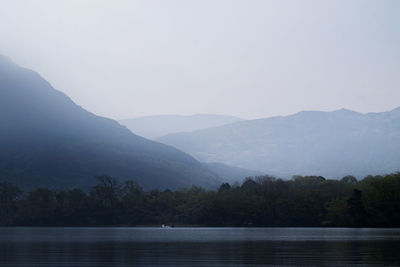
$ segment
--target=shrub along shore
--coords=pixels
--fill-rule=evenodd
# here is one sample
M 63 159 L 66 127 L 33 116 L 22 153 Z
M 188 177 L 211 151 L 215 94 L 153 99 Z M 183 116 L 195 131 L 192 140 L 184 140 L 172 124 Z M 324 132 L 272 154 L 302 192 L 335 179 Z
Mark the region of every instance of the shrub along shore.
M 112 226 L 175 225 L 265 227 L 400 227 L 400 173 L 381 176 L 369 176 L 359 181 L 353 176 L 347 176 L 339 180 L 328 180 L 320 176 L 295 176 L 290 180 L 277 179 L 270 176 L 247 177 L 242 184 L 222 184 L 218 190 L 208 190 L 195 186 L 174 191 L 166 190 L 158 190 L 144 191 L 135 181 L 127 181 L 121 184 L 109 176 L 97 177 L 99 183 L 88 191 L 73 189 L 63 191 L 40 188 L 25 193 L 17 187 L 7 182 L 0 183 L 0 225 L 5 226 Z

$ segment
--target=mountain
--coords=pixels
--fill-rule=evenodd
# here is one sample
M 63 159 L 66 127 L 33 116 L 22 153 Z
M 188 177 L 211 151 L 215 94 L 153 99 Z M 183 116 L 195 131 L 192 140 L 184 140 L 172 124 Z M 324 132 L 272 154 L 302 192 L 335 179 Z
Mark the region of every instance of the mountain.
M 155 188 L 175 188 L 195 184 L 208 187 L 218 185 L 217 176 L 208 170 L 200 163 L 187 154 L 169 146 L 143 138 L 134 134 L 125 127 L 113 120 L 97 116 L 85 110 L 76 104 L 62 92 L 56 90 L 35 72 L 18 66 L 5 57 L 0 58 L 0 179 L 10 181 L 25 188 L 29 187 L 44 186 L 56 188 L 83 187 L 92 186 L 96 181 L 93 176 L 107 174 L 123 180 L 128 179 L 135 180 L 146 189 Z
M 167 135 L 157 140 L 176 147 L 192 155 L 199 160 L 209 162 L 218 162 L 250 169 L 258 170 L 285 178 L 295 174 L 306 175 L 322 175 L 328 178 L 340 178 L 345 175 L 351 174 L 361 177 L 369 174 L 388 173 L 400 171 L 400 108 L 388 112 L 363 114 L 344 109 L 331 112 L 305 111 L 289 116 L 281 116 L 263 119 L 244 121 L 218 127 L 201 130 L 190 133 L 180 133 Z
M 132 132 L 147 138 L 154 139 L 171 133 L 184 132 L 189 132 L 202 129 L 219 126 L 243 120 L 236 117 L 224 115 L 204 114 L 197 114 L 189 116 L 177 115 L 161 115 L 141 117 L 130 119 L 120 120 L 119 122 L 123 125 L 127 126 Z
M 227 164 L 212 162 L 205 162 L 207 163 L 203 163 L 207 168 L 219 176 L 224 182 L 233 183 L 237 182 L 239 183 L 243 182 L 244 178 L 251 177 L 265 175 L 265 173 L 257 171 L 246 169 L 228 165 Z

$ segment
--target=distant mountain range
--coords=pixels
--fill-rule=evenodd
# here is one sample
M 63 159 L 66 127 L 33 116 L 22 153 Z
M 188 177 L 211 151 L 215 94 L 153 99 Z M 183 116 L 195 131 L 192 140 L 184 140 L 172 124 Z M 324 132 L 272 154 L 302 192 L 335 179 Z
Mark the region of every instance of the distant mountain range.
M 7 58 L 0 56 L 0 181 L 6 180 L 24 188 L 43 186 L 55 188 L 88 187 L 96 183 L 95 176 L 107 174 L 122 180 L 135 180 L 146 189 L 187 187 L 194 184 L 206 187 L 216 187 L 223 181 L 241 181 L 244 177 L 267 174 L 288 178 L 293 175 L 322 175 L 328 178 L 340 178 L 349 174 L 360 177 L 370 174 L 382 174 L 400 171 L 400 107 L 388 112 L 363 114 L 345 109 L 331 112 L 305 111 L 293 115 L 254 120 L 243 120 L 236 117 L 221 115 L 200 115 L 186 116 L 170 115 L 145 117 L 121 121 L 126 127 L 115 121 L 94 115 L 80 107 L 64 94 L 56 90 L 35 72 L 15 65 Z M 160 142 L 151 141 L 131 132 L 155 139 Z
M 340 178 L 349 174 L 361 177 L 371 174 L 382 174 L 400 171 L 400 107 L 388 112 L 363 114 L 344 109 L 331 112 L 305 111 L 289 116 L 281 116 L 264 119 L 242 121 L 218 127 L 204 129 L 188 133 L 170 134 L 157 139 L 161 142 L 171 145 L 188 153 L 201 161 L 208 162 L 219 162 L 235 166 L 261 171 L 286 178 L 296 174 L 305 175 L 322 175 L 328 178 Z
M 207 162 L 202 164 L 210 170 L 216 174 L 221 178 L 223 182 L 227 182 L 232 184 L 236 183 L 240 183 L 244 181 L 246 177 L 252 177 L 265 175 L 265 173 L 258 171 L 251 170 L 243 168 L 233 166 L 221 163 L 215 162 Z
M 189 132 L 202 129 L 219 126 L 240 121 L 243 119 L 232 116 L 209 114 L 198 114 L 189 116 L 177 115 L 161 115 L 141 117 L 122 120 L 118 121 L 123 125 L 127 126 L 131 131 L 139 135 L 150 139 L 154 139 L 172 133 L 185 132 Z
M 56 90 L 46 81 L 33 71 L 19 67 L 6 58 L 1 56 L 0 62 L 0 180 L 6 180 L 25 188 L 43 186 L 55 188 L 84 187 L 90 186 L 97 182 L 93 176 L 107 174 L 123 180 L 129 179 L 135 180 L 146 189 L 155 188 L 168 188 L 173 189 L 194 184 L 209 187 L 215 186 L 219 184 L 218 176 L 192 157 L 172 147 L 137 136 L 126 128 L 115 121 L 95 115 L 78 106 L 64 94 Z

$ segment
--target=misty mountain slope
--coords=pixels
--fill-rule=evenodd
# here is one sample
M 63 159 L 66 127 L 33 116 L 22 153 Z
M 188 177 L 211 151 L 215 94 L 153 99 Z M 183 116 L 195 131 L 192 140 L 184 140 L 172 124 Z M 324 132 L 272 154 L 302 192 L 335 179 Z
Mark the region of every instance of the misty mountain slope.
M 239 122 L 219 127 L 202 130 L 190 133 L 180 133 L 167 135 L 157 140 L 187 152 L 202 161 L 211 162 L 221 162 L 232 165 L 267 172 L 265 173 L 287 177 L 295 174 L 308 175 L 316 174 L 325 176 L 329 178 L 340 178 L 345 175 L 352 174 L 360 177 L 370 174 L 388 173 L 400 170 L 400 108 L 388 112 L 363 114 L 344 109 L 331 112 L 305 111 L 290 116 L 270 118 Z
M 128 179 L 136 180 L 143 188 L 174 188 L 196 184 L 207 186 L 213 186 L 217 184 L 217 176 L 208 170 L 200 163 L 188 155 L 174 148 L 135 135 L 115 121 L 94 115 L 78 106 L 64 94 L 52 88 L 50 84 L 33 71 L 18 67 L 6 58 L 0 57 L 0 179 L 10 181 L 23 187 L 47 186 L 56 188 L 93 185 L 96 181 L 93 176 L 108 174 L 123 180 Z
M 246 169 L 228 165 L 227 164 L 212 162 L 205 162 L 207 163 L 203 163 L 207 168 L 218 175 L 224 182 L 233 183 L 237 182 L 239 183 L 243 182 L 245 178 L 264 175 L 265 173 L 257 171 Z
M 197 130 L 219 126 L 243 120 L 236 117 L 224 115 L 204 114 L 197 114 L 189 116 L 177 115 L 162 115 L 141 117 L 123 120 L 118 121 L 123 125 L 127 126 L 131 131 L 139 135 L 147 138 L 154 139 L 171 133 L 184 132 L 189 132 Z

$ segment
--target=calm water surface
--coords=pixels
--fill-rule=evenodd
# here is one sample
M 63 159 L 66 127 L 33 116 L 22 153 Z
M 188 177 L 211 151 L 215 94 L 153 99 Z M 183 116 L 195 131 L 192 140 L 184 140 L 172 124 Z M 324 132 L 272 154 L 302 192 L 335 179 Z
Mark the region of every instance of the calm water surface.
M 400 266 L 400 229 L 356 229 L 334 228 L 171 228 L 167 229 L 157 228 L 0 228 L 0 266 L 7 266 L 277 266 Z

